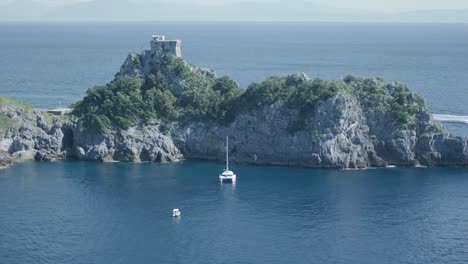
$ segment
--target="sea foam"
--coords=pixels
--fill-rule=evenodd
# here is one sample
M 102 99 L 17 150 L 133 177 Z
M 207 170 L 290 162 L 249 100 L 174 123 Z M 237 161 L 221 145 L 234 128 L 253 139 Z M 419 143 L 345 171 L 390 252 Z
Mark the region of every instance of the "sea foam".
M 468 116 L 447 115 L 444 114 L 433 114 L 434 119 L 435 119 L 442 122 L 461 123 L 468 124 Z

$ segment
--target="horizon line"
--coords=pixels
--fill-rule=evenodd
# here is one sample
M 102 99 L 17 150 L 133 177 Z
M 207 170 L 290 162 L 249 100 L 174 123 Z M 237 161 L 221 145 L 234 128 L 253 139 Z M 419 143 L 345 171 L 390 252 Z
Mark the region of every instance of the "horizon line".
M 302 23 L 333 24 L 349 23 L 354 24 L 444 24 L 463 25 L 468 24 L 468 22 L 462 21 L 458 22 L 452 21 L 376 21 L 372 20 L 364 21 L 342 20 L 329 20 L 331 21 L 323 20 L 19 20 L 13 19 L 1 20 L 0 18 L 0 24 L 28 24 L 32 23 L 47 24 L 128 24 L 157 23 L 171 23 L 180 24 L 193 23 L 200 24 L 223 23 L 247 23 L 270 24 L 298 24 Z

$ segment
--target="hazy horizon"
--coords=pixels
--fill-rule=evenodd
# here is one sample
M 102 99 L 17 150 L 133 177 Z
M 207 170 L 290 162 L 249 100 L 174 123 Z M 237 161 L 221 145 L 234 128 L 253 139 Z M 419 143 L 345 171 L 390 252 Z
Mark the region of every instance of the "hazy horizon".
M 30 21 L 41 22 L 170 22 L 213 22 L 219 21 L 234 22 L 241 21 L 264 22 L 405 22 L 428 23 L 468 23 L 468 1 L 454 0 L 430 0 L 426 1 L 415 0 L 410 3 L 400 0 L 385 0 L 377 2 L 370 0 L 356 0 L 352 1 L 340 0 L 291 0 L 286 3 L 280 1 L 254 0 L 250 1 L 234 0 L 171 0 L 29 0 L 0 0 L 0 22 L 26 22 Z

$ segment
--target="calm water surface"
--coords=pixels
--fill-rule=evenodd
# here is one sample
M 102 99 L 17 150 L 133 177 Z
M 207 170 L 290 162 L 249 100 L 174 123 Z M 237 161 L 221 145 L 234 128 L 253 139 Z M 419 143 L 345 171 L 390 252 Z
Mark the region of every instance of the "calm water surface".
M 223 164 L 195 162 L 168 164 L 106 164 L 63 161 L 50 163 L 25 163 L 0 171 L 0 263 L 274 263 L 466 263 L 468 259 L 468 171 L 464 169 L 384 169 L 347 171 L 235 166 L 239 183 L 221 185 L 216 178 Z M 181 219 L 172 219 L 171 212 L 176 206 L 182 210 Z
M 155 33 L 164 34 L 171 38 L 180 38 L 183 42 L 183 56 L 192 63 L 214 69 L 221 75 L 228 74 L 245 87 L 251 82 L 263 80 L 267 76 L 301 71 L 316 77 L 335 79 L 351 74 L 366 76 L 382 76 L 389 80 L 399 80 L 406 81 L 429 100 L 431 106 L 436 113 L 468 114 L 468 96 L 466 92 L 468 85 L 468 24 L 451 25 L 423 24 L 285 23 L 220 23 L 216 24 L 188 23 L 138 23 L 134 24 L 76 24 L 59 25 L 29 24 L 0 24 L 0 90 L 2 94 L 22 99 L 39 106 L 49 107 L 57 105 L 59 100 L 66 104 L 76 101 L 83 96 L 87 88 L 110 81 L 119 69 L 129 51 L 138 51 L 149 46 L 150 36 Z
M 326 263 L 468 263 L 468 169 L 387 169 L 346 171 L 236 166 L 239 182 L 235 185 L 220 185 L 216 179 L 223 165 L 214 163 L 190 162 L 171 164 L 107 164 L 62 161 L 50 163 L 24 163 L 0 171 L 0 264 L 33 263 Z M 129 52 L 147 48 L 149 37 L 155 33 L 183 39 L 183 56 L 195 64 L 215 69 L 220 75 L 228 74 L 245 87 L 252 81 L 260 81 L 270 75 L 303 71 L 314 77 L 337 79 L 352 74 L 405 81 L 424 97 L 435 114 L 468 115 L 468 25 L 364 24 L 228 24 L 168 24 L 154 24 L 62 25 L 0 24 L 0 95 L 27 101 L 39 107 L 65 106 L 80 99 L 89 87 L 110 81 Z M 447 124 L 452 132 L 468 137 L 467 124 Z M 171 212 L 176 206 L 182 210 L 182 219 L 172 219 Z
M 40 107 L 53 107 L 66 106 L 82 98 L 88 88 L 110 81 L 123 62 L 129 51 L 139 51 L 149 47 L 150 36 L 155 33 L 164 34 L 171 38 L 178 38 L 183 41 L 182 50 L 183 56 L 192 63 L 214 69 L 221 75 L 228 74 L 244 87 L 254 81 L 260 81 L 270 75 L 281 75 L 297 72 L 306 72 L 312 77 L 328 79 L 338 79 L 350 74 L 362 76 L 380 76 L 388 80 L 398 80 L 406 82 L 427 99 L 428 104 L 434 113 L 468 116 L 468 24 L 382 24 L 334 23 L 134 23 L 130 24 L 74 24 L 58 25 L 36 24 L 0 24 L 0 94 L 29 102 Z M 468 137 L 468 126 L 464 124 L 447 124 L 453 132 Z

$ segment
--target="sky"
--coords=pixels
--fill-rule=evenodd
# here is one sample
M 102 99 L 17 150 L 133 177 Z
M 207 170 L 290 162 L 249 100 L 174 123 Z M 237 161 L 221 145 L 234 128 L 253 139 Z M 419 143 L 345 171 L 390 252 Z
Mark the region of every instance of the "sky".
M 0 21 L 10 20 L 115 20 L 121 18 L 126 21 L 131 20 L 151 20 L 157 13 L 159 20 L 171 20 L 176 15 L 183 20 L 261 20 L 301 21 L 306 20 L 329 21 L 370 21 L 379 20 L 386 21 L 399 20 L 432 22 L 444 21 L 453 22 L 468 22 L 468 0 L 0 0 Z M 153 12 L 140 12 L 136 10 L 144 10 Z
M 328 3 L 330 5 L 334 7 L 341 8 L 350 8 L 365 9 L 373 11 L 388 12 L 403 12 L 421 10 L 446 9 L 468 9 L 468 0 L 318 0 L 315 2 L 320 2 L 324 4 Z
M 305 0 L 302 2 L 310 2 L 327 6 L 338 8 L 365 9 L 370 11 L 393 12 L 402 12 L 419 10 L 438 9 L 468 9 L 468 0 Z M 157 0 L 130 0 L 133 2 L 138 2 L 155 3 L 159 2 L 186 3 L 196 4 L 202 6 L 225 5 L 237 2 L 249 2 L 263 4 L 274 2 L 276 0 L 165 0 L 161 1 Z M 55 7 L 71 5 L 81 2 L 89 2 L 94 0 L 33 0 L 50 7 Z M 0 5 L 4 5 L 19 0 L 0 0 Z

